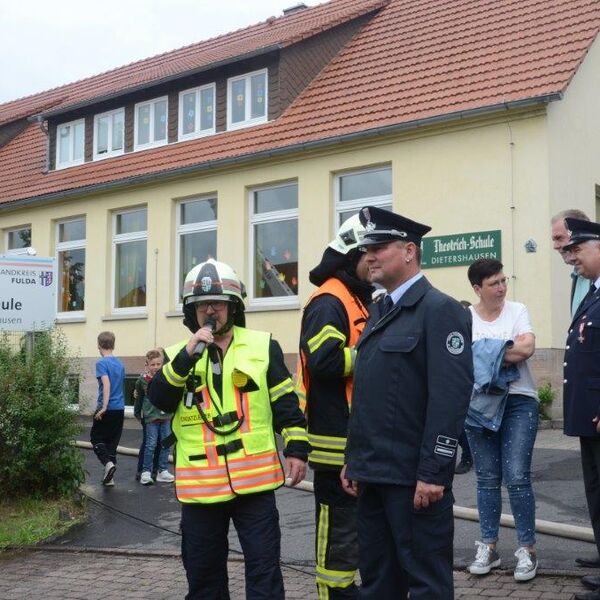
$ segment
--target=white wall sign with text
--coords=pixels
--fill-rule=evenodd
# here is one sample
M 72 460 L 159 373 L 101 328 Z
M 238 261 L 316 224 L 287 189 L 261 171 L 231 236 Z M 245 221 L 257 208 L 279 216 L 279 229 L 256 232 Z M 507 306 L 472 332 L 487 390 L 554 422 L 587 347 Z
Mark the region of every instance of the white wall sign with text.
M 51 328 L 54 324 L 56 317 L 56 278 L 55 259 L 30 256 L 0 256 L 0 331 L 38 331 Z

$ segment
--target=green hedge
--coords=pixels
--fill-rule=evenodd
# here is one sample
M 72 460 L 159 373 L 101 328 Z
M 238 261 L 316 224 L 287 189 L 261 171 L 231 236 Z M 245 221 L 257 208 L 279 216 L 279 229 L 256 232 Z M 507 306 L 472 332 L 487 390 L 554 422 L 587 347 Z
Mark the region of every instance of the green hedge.
M 74 492 L 84 479 L 83 456 L 71 443 L 80 430 L 76 420 L 77 414 L 69 406 L 77 401 L 77 386 L 72 385 L 73 378 L 78 381 L 77 360 L 71 359 L 65 339 L 57 330 L 45 333 L 36 333 L 20 340 L 5 333 L 0 336 L 0 488 L 7 497 L 60 497 Z

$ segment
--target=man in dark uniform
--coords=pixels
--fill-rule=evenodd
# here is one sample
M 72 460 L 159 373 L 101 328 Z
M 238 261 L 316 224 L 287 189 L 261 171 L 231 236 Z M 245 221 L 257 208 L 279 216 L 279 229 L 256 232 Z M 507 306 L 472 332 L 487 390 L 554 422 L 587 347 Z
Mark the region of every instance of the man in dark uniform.
M 358 344 L 354 375 L 353 404 L 350 419 L 343 484 L 348 492 L 358 494 L 359 567 L 362 579 L 361 598 L 381 600 L 405 598 L 410 594 L 410 600 L 449 600 L 453 599 L 453 496 L 451 490 L 459 436 L 462 429 L 473 385 L 470 314 L 456 301 L 432 287 L 420 271 L 420 242 L 429 227 L 382 209 L 365 207 L 359 213 L 366 232 L 362 243 L 366 248 L 371 281 L 384 286 L 388 294 L 370 310 L 371 315 Z
M 600 555 L 600 224 L 573 218 L 565 218 L 566 227 L 570 234 L 570 243 L 562 248 L 566 260 L 573 264 L 578 275 L 591 281 L 590 290 L 575 313 L 569 329 L 565 350 L 563 399 L 564 419 L 564 434 L 571 436 L 579 436 L 585 489 L 589 512 L 597 547 Z M 589 593 L 576 595 L 577 599 L 600 600 L 600 576 L 588 576 L 583 578 L 583 583 L 594 591 Z

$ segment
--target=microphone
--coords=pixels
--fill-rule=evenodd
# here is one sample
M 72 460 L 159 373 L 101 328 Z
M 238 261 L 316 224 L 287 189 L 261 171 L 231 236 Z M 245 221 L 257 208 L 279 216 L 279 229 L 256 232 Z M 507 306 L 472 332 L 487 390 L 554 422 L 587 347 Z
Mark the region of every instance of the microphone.
M 193 355 L 193 359 L 199 359 L 206 347 L 206 342 L 200 341 L 196 346 Z M 214 331 L 216 324 L 215 320 L 212 318 L 208 318 L 206 322 L 204 323 L 203 328 L 208 328 L 212 332 Z

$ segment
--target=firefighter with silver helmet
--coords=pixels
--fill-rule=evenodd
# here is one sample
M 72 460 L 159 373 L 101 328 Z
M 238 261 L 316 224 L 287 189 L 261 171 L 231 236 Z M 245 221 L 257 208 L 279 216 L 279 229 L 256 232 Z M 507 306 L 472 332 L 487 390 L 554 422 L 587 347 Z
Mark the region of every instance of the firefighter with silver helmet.
M 352 398 L 352 376 L 355 352 L 354 347 L 368 317 L 367 309 L 372 293 L 363 253 L 358 247 L 364 233 L 359 217 L 355 215 L 346 220 L 341 226 L 335 238 L 325 250 L 321 261 L 309 274 L 310 281 L 318 287 L 304 307 L 300 337 L 300 355 L 297 385 L 308 423 L 308 434 L 312 449 L 308 462 L 314 471 L 314 489 L 316 509 L 316 581 L 319 600 L 358 598 L 358 589 L 354 582 L 358 560 L 358 548 L 356 526 L 356 499 L 349 496 L 343 491 L 339 476 L 343 466 L 347 427 Z
M 274 491 L 284 483 L 287 476 L 293 486 L 304 478 L 309 447 L 305 430 L 305 421 L 279 344 L 267 333 L 245 328 L 243 285 L 231 267 L 211 259 L 194 267 L 186 277 L 183 295 L 184 324 L 192 331 L 192 337 L 164 350 L 166 363 L 152 381 L 149 392 L 151 402 L 163 410 L 173 412 L 172 428 L 175 441 L 176 498 L 182 503 L 182 557 L 189 587 L 188 599 L 228 598 L 227 561 L 229 523 L 232 519 L 245 554 L 246 598 L 284 599 L 283 581 L 280 566 L 280 533 Z M 276 431 L 284 440 L 284 463 L 282 467 L 275 440 Z

